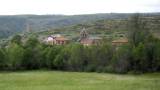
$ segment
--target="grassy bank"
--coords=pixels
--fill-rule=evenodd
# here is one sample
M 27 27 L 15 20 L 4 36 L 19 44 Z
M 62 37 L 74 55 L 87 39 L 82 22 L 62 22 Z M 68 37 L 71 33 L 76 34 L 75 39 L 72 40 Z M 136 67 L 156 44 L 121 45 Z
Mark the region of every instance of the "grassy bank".
M 50 71 L 29 71 L 25 72 L 1 72 L 0 75 L 0 90 L 159 90 L 160 88 L 160 73 L 147 74 L 139 75 L 120 75 L 114 74 L 94 73 L 86 73 L 72 72 L 68 72 Z

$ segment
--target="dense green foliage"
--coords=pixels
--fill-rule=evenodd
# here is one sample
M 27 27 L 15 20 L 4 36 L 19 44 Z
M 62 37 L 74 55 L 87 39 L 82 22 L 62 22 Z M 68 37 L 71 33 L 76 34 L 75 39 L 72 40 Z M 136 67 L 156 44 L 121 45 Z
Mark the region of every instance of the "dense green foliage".
M 141 16 L 137 14 L 128 22 L 129 26 L 129 43 L 127 44 L 122 45 L 118 46 L 114 46 L 110 43 L 107 43 L 104 38 L 104 42 L 100 45 L 84 46 L 80 44 L 76 43 L 73 43 L 65 45 L 46 45 L 42 43 L 40 43 L 36 37 L 31 37 L 24 43 L 20 42 L 22 38 L 18 35 L 14 36 L 7 47 L 5 48 L 1 48 L 0 51 L 0 64 L 1 70 L 20 70 L 41 69 L 52 69 L 57 70 L 78 71 L 100 72 L 113 72 L 118 73 L 137 72 L 135 73 L 151 72 L 160 71 L 160 40 L 154 37 L 150 32 L 145 23 L 141 20 Z
M 58 70 L 77 71 L 85 71 L 108 72 L 125 73 L 130 71 L 137 72 L 150 72 L 159 71 L 160 69 L 160 54 L 159 56 L 160 49 L 159 44 L 160 46 L 160 41 L 158 40 L 143 44 L 143 43 L 138 44 L 136 47 L 132 47 L 132 45 L 124 45 L 117 47 L 115 47 L 109 44 L 104 44 L 96 46 L 91 46 L 87 47 L 79 44 L 70 44 L 63 46 L 50 46 L 41 44 L 34 38 L 30 38 L 26 43 L 25 45 L 20 45 L 16 43 L 10 43 L 10 45 L 5 49 L 1 49 L 0 52 L 1 59 L 0 60 L 0 64 L 1 70 L 19 70 L 40 69 L 44 69 L 42 68 Z

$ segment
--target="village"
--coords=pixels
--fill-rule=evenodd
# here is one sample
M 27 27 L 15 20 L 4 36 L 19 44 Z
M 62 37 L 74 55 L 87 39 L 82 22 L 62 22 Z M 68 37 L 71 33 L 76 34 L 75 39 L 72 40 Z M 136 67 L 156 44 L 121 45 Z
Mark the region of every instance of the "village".
M 80 31 L 79 36 L 79 40 L 78 38 L 77 42 L 85 46 L 96 45 L 98 45 L 102 43 L 103 42 L 103 38 L 101 37 L 89 35 L 89 34 L 85 28 L 84 28 Z M 51 45 L 62 45 L 69 44 L 72 40 L 60 34 L 54 34 L 56 35 L 51 35 L 46 38 L 45 37 L 44 43 Z M 117 40 L 112 40 L 112 45 L 117 46 L 121 45 L 126 44 L 128 43 L 128 39 L 123 37 L 124 38 L 115 39 Z

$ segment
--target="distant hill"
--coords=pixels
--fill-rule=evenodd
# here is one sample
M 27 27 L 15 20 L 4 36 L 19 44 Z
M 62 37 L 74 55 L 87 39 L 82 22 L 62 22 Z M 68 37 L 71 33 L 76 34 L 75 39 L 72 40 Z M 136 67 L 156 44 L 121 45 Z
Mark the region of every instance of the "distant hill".
M 17 33 L 26 32 L 31 32 L 44 31 L 57 28 L 61 28 L 67 26 L 78 24 L 89 22 L 92 22 L 100 20 L 104 20 L 121 19 L 125 19 L 129 18 L 129 17 L 134 14 L 120 13 L 108 13 L 104 14 L 97 14 L 79 15 L 73 15 L 69 16 L 63 15 L 22 15 L 4 16 L 0 16 L 0 38 L 4 38 Z M 142 14 L 142 15 L 150 17 L 160 16 L 160 13 L 144 13 L 146 14 Z
M 127 19 L 104 19 L 102 20 L 93 21 L 79 24 L 77 24 L 71 25 L 55 29 L 54 28 L 46 31 L 42 31 L 34 33 L 35 34 L 40 37 L 39 39 L 43 40 L 44 38 L 53 34 L 61 34 L 73 40 L 77 40 L 78 39 L 80 35 L 80 31 L 85 27 L 90 36 L 98 36 L 103 37 L 109 40 L 123 38 L 128 36 L 128 28 L 129 20 Z M 146 17 L 142 17 L 142 20 L 148 25 L 146 25 L 152 34 L 157 37 L 160 38 L 160 17 L 158 16 L 144 16 Z M 26 36 L 30 37 L 29 34 L 26 34 Z

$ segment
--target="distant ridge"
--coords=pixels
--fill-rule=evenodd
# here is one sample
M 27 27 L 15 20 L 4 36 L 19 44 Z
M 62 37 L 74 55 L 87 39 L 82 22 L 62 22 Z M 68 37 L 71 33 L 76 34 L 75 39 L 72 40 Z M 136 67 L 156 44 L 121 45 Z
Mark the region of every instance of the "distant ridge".
M 0 38 L 4 38 L 17 33 L 25 32 L 29 31 L 30 32 L 43 31 L 51 29 L 56 28 L 62 27 L 70 25 L 82 23 L 95 21 L 99 20 L 108 19 L 126 19 L 133 15 L 133 13 L 102 13 L 98 14 L 94 14 L 76 15 L 31 15 L 33 14 L 29 15 L 1 15 L 0 18 Z M 155 17 L 156 16 L 160 16 L 160 15 L 159 11 L 158 13 L 140 13 L 144 16 L 151 16 Z

